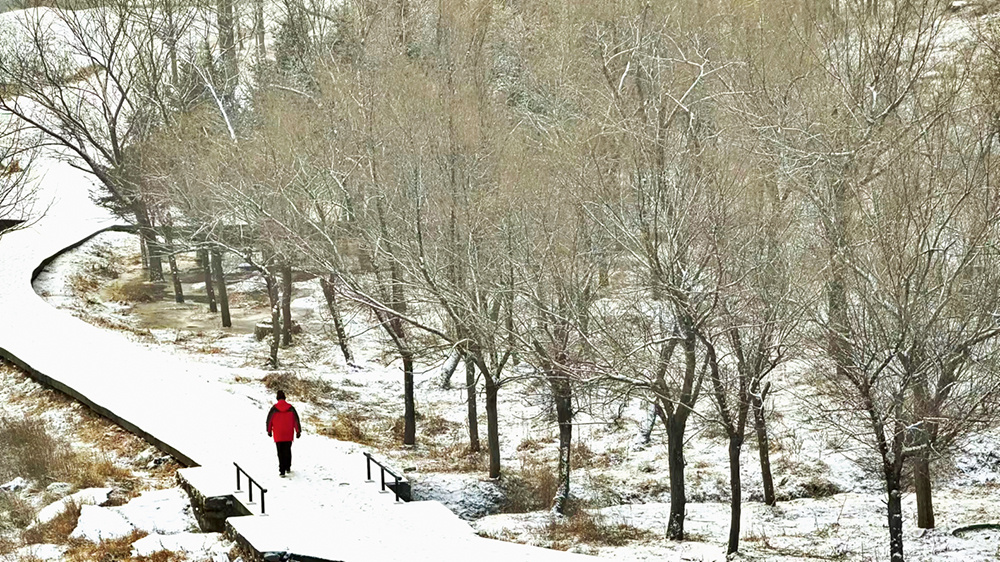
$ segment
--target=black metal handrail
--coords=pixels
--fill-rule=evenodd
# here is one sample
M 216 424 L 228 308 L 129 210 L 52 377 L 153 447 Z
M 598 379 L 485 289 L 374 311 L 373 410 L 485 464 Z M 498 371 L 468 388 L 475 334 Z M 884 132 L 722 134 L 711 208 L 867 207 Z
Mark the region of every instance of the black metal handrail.
M 399 492 L 400 488 L 401 477 L 376 459 L 368 452 L 363 453 L 367 460 L 367 482 L 373 482 L 371 475 L 372 474 L 371 465 L 373 462 L 380 467 L 381 473 L 380 477 L 381 485 L 381 491 L 385 493 L 386 487 L 385 473 L 389 473 L 394 479 L 394 485 L 389 487 L 392 489 L 395 496 L 395 501 L 400 501 L 400 496 Z
M 249 495 L 248 498 L 248 505 L 253 505 L 253 487 L 255 484 L 260 491 L 261 516 L 265 514 L 265 495 L 268 491 L 257 482 L 243 469 L 235 462 L 233 463 L 236 468 L 236 491 L 237 493 L 241 492 L 241 473 L 246 476 L 249 483 L 248 488 Z

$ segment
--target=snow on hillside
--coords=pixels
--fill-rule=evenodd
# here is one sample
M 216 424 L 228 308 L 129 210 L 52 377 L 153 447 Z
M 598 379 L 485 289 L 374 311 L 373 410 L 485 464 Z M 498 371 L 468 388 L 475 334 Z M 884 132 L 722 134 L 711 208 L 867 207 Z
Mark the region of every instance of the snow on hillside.
M 728 471 L 724 441 L 712 425 L 698 419 L 692 421 L 687 449 L 688 541 L 679 544 L 664 539 L 669 503 L 665 439 L 658 425 L 649 444 L 636 442 L 647 410 L 637 399 L 619 408 L 594 408 L 576 417 L 573 493 L 586 508 L 584 519 L 556 519 L 543 507 L 528 513 L 498 513 L 504 494 L 496 484 L 487 480 L 483 457 L 466 454 L 463 367 L 453 375 L 453 389 L 443 389 L 441 371 L 448 350 L 438 350 L 421 358 L 417 375 L 418 446 L 399 448 L 399 421 L 402 409 L 402 368 L 364 310 L 349 309 L 344 312 L 356 358 L 354 366 L 347 366 L 332 337 L 328 314 L 316 279 L 296 282 L 292 313 L 305 329 L 291 348 L 281 350 L 281 370 L 264 370 L 267 344 L 253 339 L 252 324 L 267 316 L 261 280 L 229 263 L 235 328 L 223 331 L 204 305 L 204 288 L 190 262 L 182 262 L 188 304 L 173 304 L 171 297 L 148 303 L 125 302 L 123 287 L 137 285 L 138 244 L 130 234 L 105 233 L 55 262 L 36 282 L 36 291 L 57 306 L 96 324 L 128 331 L 139 345 L 162 346 L 195 361 L 215 362 L 231 370 L 230 391 L 265 402 L 276 387 L 284 387 L 304 418 L 307 432 L 358 440 L 407 472 L 418 498 L 440 500 L 485 536 L 583 552 L 619 560 L 722 560 L 728 527 Z M 774 509 L 758 504 L 760 483 L 755 450 L 749 440 L 743 459 L 744 498 L 741 554 L 745 559 L 794 560 L 818 558 L 887 560 L 887 537 L 879 477 L 856 462 L 865 452 L 802 406 L 810 393 L 801 380 L 802 368 L 791 368 L 773 378 L 772 459 L 780 501 Z M 1000 556 L 996 530 L 951 532 L 964 525 L 1000 521 L 1000 430 L 970 437 L 951 462 L 937 462 L 936 506 L 939 529 L 924 532 L 916 528 L 913 495 L 905 497 L 907 554 L 911 560 L 993 560 Z M 500 393 L 502 455 L 507 481 L 538 482 L 550 474 L 556 458 L 556 426 L 545 391 L 528 375 L 506 382 Z M 522 365 L 516 374 L 531 375 Z
M 150 556 L 165 550 L 176 554 L 172 560 L 227 562 L 233 545 L 218 534 L 199 532 L 186 493 L 175 485 L 177 464 L 145 443 L 57 392 L 43 387 L 9 365 L 0 363 L 0 415 L 4 431 L 11 431 L 10 423 L 17 424 L 15 431 L 29 430 L 35 447 L 51 442 L 57 445 L 53 455 L 66 455 L 78 482 L 51 481 L 55 477 L 64 476 L 65 469 L 56 465 L 56 472 L 10 474 L 11 462 L 0 464 L 0 562 L 29 562 L 89 559 L 101 552 L 100 541 L 121 541 L 134 556 Z M 81 482 L 101 477 L 104 487 L 81 488 Z M 79 517 L 74 519 L 67 515 L 79 508 Z M 17 455 L 7 449 L 5 461 Z M 32 462 L 37 465 L 42 457 L 35 455 Z M 61 444 L 69 445 L 69 452 L 61 450 Z M 39 470 L 34 464 L 24 470 Z M 31 424 L 39 421 L 41 428 Z

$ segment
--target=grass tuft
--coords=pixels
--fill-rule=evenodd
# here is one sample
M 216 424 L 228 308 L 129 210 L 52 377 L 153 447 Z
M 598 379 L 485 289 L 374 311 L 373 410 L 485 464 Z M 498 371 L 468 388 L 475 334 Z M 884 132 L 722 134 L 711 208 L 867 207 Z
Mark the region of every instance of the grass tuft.
M 343 441 L 348 441 L 368 445 L 373 444 L 375 441 L 368 433 L 363 424 L 366 419 L 364 415 L 354 411 L 337 414 L 330 424 L 317 424 L 317 432 L 322 435 Z
M 323 402 L 333 397 L 337 389 L 330 382 L 317 378 L 300 377 L 290 371 L 268 373 L 262 380 L 266 388 L 273 393 L 282 389 L 288 396 L 290 400 L 300 400 L 315 403 Z
M 19 476 L 36 480 L 58 471 L 58 467 L 66 453 L 66 448 L 48 433 L 43 422 L 36 418 L 13 419 L 9 418 L 0 418 L 0 449 L 4 452 L 0 457 L 0 479 L 9 479 Z
M 146 536 L 146 532 L 137 530 L 126 536 L 118 539 L 106 540 L 96 543 L 84 540 L 74 540 L 70 542 L 70 548 L 61 559 L 65 562 L 78 562 L 147 561 L 152 562 L 151 557 L 132 557 L 132 543 Z M 155 561 L 159 562 L 166 562 L 176 560 L 184 560 L 183 556 Z
M 69 540 L 69 536 L 76 527 L 81 511 L 81 506 L 70 501 L 62 513 L 46 523 L 42 523 L 24 530 L 22 534 L 22 540 L 27 544 L 40 544 L 44 543 L 59 544 L 66 544 Z
M 137 280 L 129 280 L 127 281 L 119 281 L 111 284 L 107 290 L 107 295 L 110 300 L 123 303 L 144 303 L 155 302 L 163 299 L 165 294 L 165 286 L 161 283 L 154 283 Z
M 33 522 L 35 515 L 35 511 L 31 504 L 23 499 L 20 495 L 14 492 L 0 491 L 0 531 L 17 530 L 26 528 Z
M 610 546 L 623 546 L 635 541 L 648 540 L 654 538 L 654 534 L 650 531 L 638 528 L 623 522 L 608 522 L 603 516 L 580 509 L 576 509 L 570 516 L 554 519 L 549 525 L 547 530 L 549 537 L 554 543 L 553 548 L 560 549 L 559 544 L 568 546 L 582 542 L 595 545 Z
M 501 513 L 525 513 L 549 508 L 558 488 L 558 479 L 554 469 L 546 464 L 530 460 L 524 460 L 521 470 L 508 470 L 501 476 L 501 487 L 504 493 L 504 500 L 500 508 Z

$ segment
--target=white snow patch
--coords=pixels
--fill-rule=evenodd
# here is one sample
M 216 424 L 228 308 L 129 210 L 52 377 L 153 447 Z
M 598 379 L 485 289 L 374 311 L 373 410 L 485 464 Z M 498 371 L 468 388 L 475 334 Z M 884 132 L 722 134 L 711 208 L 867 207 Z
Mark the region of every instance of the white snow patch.
M 46 544 L 34 544 L 22 547 L 14 551 L 15 560 L 22 559 L 37 559 L 45 562 L 62 560 L 63 555 L 68 548 L 66 545 Z
M 192 533 L 186 532 L 175 534 L 151 534 L 133 543 L 133 556 L 149 556 L 156 552 L 164 550 L 175 552 L 181 552 L 193 555 L 199 559 L 210 558 L 214 560 L 217 556 L 228 551 L 229 545 L 223 541 L 219 533 Z
M 95 506 L 83 505 L 77 526 L 71 534 L 70 538 L 84 539 L 94 542 L 105 540 L 117 539 L 128 535 L 136 529 L 127 519 L 114 509 Z
M 185 532 L 197 529 L 197 523 L 191 512 L 189 500 L 185 492 L 179 488 L 164 489 L 145 492 L 124 505 L 112 508 L 135 528 L 151 534 L 173 534 Z
M 0 490 L 11 492 L 20 490 L 25 488 L 29 485 L 28 481 L 21 477 L 17 477 L 12 480 L 0 486 Z
M 39 523 L 47 523 L 63 513 L 71 504 L 85 506 L 100 505 L 107 502 L 112 490 L 111 488 L 88 488 L 75 493 L 50 504 L 43 508 L 36 517 Z

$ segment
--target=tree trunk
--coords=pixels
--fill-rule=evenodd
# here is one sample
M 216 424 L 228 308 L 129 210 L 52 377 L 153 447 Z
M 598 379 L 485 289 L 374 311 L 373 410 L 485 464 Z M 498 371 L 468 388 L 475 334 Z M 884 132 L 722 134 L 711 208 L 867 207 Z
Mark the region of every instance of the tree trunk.
M 930 474 L 930 462 L 926 453 L 922 453 L 914 458 L 914 480 L 916 492 L 916 496 L 918 527 L 924 529 L 930 529 L 935 527 L 934 514 L 932 500 L 932 484 Z
M 184 299 L 183 290 L 179 275 L 179 272 L 174 252 L 173 239 L 168 227 L 165 232 L 166 242 L 168 249 L 168 258 L 175 298 L 175 302 L 180 303 L 184 303 Z
M 404 377 L 404 433 L 403 444 L 411 446 L 415 444 L 416 421 L 415 414 L 414 389 L 414 367 L 413 354 L 409 349 L 405 349 L 400 351 L 403 359 Z
M 764 495 L 764 504 L 771 506 L 775 506 L 776 500 L 773 479 L 770 463 L 769 454 L 769 439 L 767 433 L 764 415 L 763 402 L 758 396 L 752 396 L 752 406 L 754 417 L 754 425 L 758 447 Z
M 273 368 L 278 368 L 278 352 L 280 340 L 280 302 L 278 284 L 277 280 L 274 275 L 269 272 L 264 275 L 267 288 L 271 310 L 271 337 L 269 361 L 269 365 Z
M 220 52 L 220 58 L 222 62 L 223 76 L 222 92 L 227 106 L 227 110 L 232 108 L 234 103 L 234 96 L 238 79 L 238 70 L 237 53 L 235 41 L 235 22 L 233 6 L 233 0 L 218 0 L 218 33 Z
M 888 494 L 887 511 L 890 536 L 890 562 L 904 562 L 903 547 L 903 523 L 901 501 L 902 496 L 900 488 L 900 480 L 898 474 L 891 474 L 887 469 L 886 480 Z
M 476 453 L 481 450 L 478 425 L 477 398 L 476 385 L 475 364 L 468 356 L 465 360 L 467 400 L 468 412 L 468 423 L 470 443 L 470 452 Z
M 394 260 L 390 265 L 392 307 L 397 313 L 404 314 L 407 312 L 407 304 L 403 294 L 404 287 L 402 279 L 402 274 L 399 266 Z
M 572 387 L 563 373 L 555 374 L 559 379 L 551 379 L 553 387 L 559 430 L 558 486 L 553 507 L 553 511 L 564 515 L 570 491 L 572 430 L 573 426 Z
M 729 440 L 728 454 L 729 453 L 731 498 L 731 516 L 730 531 L 727 550 L 727 555 L 737 552 L 739 545 L 741 513 L 742 488 L 740 470 L 740 456 L 744 435 L 730 435 Z
M 442 367 L 440 378 L 440 387 L 444 390 L 452 390 L 452 384 L 451 380 L 459 364 L 462 360 L 460 351 L 456 349 L 453 349 L 446 360 Z
M 140 239 L 140 247 L 141 263 L 143 271 L 147 271 L 147 276 L 148 278 L 149 262 L 149 254 L 147 246 L 144 237 L 140 234 L 139 241 Z
M 487 421 L 489 460 L 489 478 L 499 478 L 501 473 L 499 433 L 498 424 L 498 406 L 497 402 L 499 389 L 493 377 L 482 368 L 484 376 L 486 395 Z
M 671 502 L 670 515 L 668 521 L 667 534 L 669 539 L 679 541 L 684 540 L 684 522 L 686 502 L 685 491 L 683 441 L 686 424 L 678 419 L 675 413 L 667 416 L 668 454 L 668 464 Z
M 221 253 L 217 250 L 211 250 L 211 257 L 212 266 L 215 276 L 215 283 L 217 287 L 222 319 L 222 326 L 227 328 L 232 326 L 229 308 L 228 296 L 226 287 L 222 262 Z
M 162 282 L 164 279 L 162 261 L 162 251 L 151 226 L 140 225 L 139 230 L 140 236 L 147 258 L 148 270 L 148 280 L 152 282 Z
M 290 304 L 292 295 L 292 271 L 290 265 L 284 265 L 281 269 L 281 281 L 282 285 L 281 302 L 282 327 L 281 330 L 281 344 L 284 348 L 292 344 L 291 331 L 291 325 L 292 321 Z
M 651 441 L 651 437 L 656 421 L 658 414 L 658 407 L 655 403 L 650 405 L 646 411 L 646 416 L 640 427 L 638 439 L 636 445 L 641 446 L 647 446 Z
M 254 29 L 257 63 L 261 64 L 264 62 L 266 54 L 265 41 L 264 0 L 254 0 Z
M 347 338 L 346 331 L 339 308 L 339 304 L 336 298 L 335 279 L 331 276 L 329 279 L 321 278 L 320 283 L 330 311 L 334 324 L 338 339 L 338 343 L 344 356 L 347 365 L 354 365 L 353 356 Z
M 206 292 L 210 312 L 215 313 L 218 311 L 217 306 L 211 271 L 210 260 L 209 254 L 207 250 L 198 250 L 199 260 L 203 269 Z

